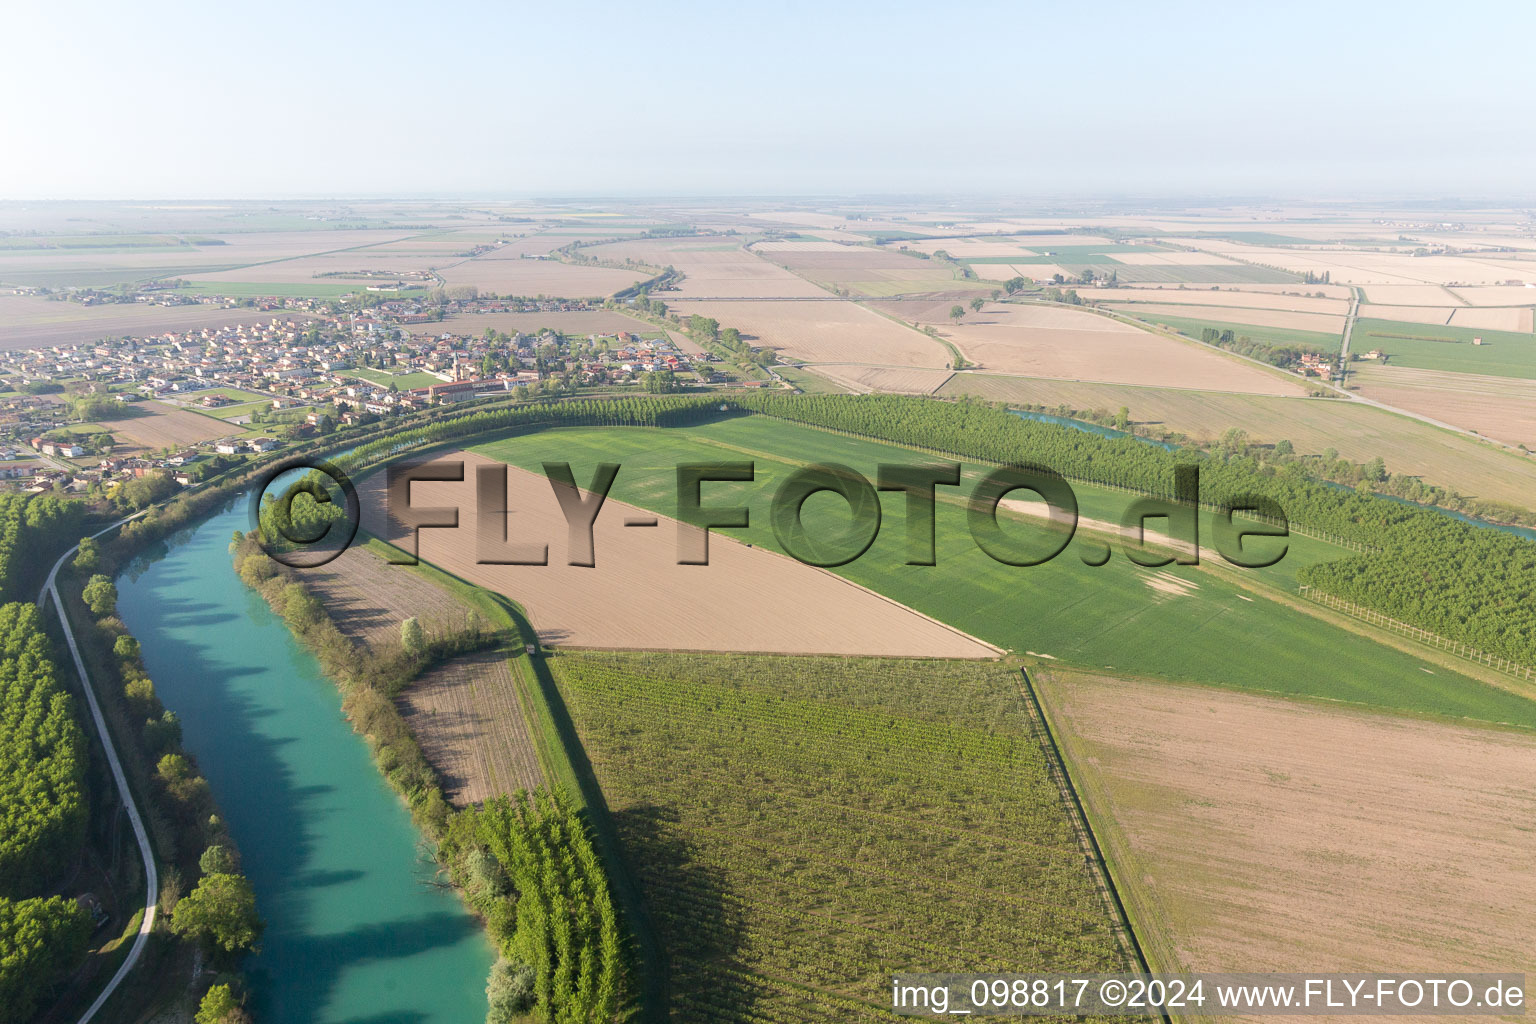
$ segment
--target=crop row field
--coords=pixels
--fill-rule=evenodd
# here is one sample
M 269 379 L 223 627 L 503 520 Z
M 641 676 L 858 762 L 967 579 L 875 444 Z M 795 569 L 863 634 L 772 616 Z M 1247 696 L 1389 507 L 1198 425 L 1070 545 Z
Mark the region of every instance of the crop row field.
M 1032 672 L 1144 945 L 1157 970 L 1172 972 L 1273 971 L 1413 971 L 1455 963 L 1456 970 L 1536 972 L 1536 919 L 1525 910 L 1536 902 L 1536 871 L 1528 854 L 1531 821 L 1536 819 L 1536 790 L 1525 782 L 1536 753 L 1536 737 L 1522 731 L 1432 722 L 1261 696 L 1047 669 Z
M 1206 566 L 1145 569 L 1116 552 L 1100 567 L 1104 542 L 1080 534 L 1062 555 L 1042 565 L 1018 568 L 993 560 L 973 541 L 960 500 L 939 501 L 935 517 L 935 566 L 909 565 L 900 494 L 884 495 L 884 524 L 864 555 L 831 571 L 883 596 L 998 647 L 1095 669 L 1491 721 L 1536 725 L 1536 704 L 1337 626 L 1278 598 L 1291 591 L 1294 566 L 1328 553 L 1303 537 L 1290 539 L 1296 558 L 1242 580 Z M 717 531 L 773 552 L 783 550 L 767 515 L 772 496 L 789 473 L 810 462 L 836 462 L 874 478 L 878 464 L 923 461 L 909 450 L 753 416 L 688 428 L 560 429 L 480 445 L 478 452 L 536 472 L 544 462 L 570 462 L 577 481 L 588 481 L 598 462 L 621 462 L 611 497 L 664 515 L 676 513 L 675 468 L 680 463 L 753 460 L 755 480 L 709 484 L 707 503 L 749 508 L 748 527 Z M 846 505 L 823 495 L 805 505 L 804 520 L 811 535 L 835 539 L 848 525 Z M 1079 488 L 1085 516 L 1118 523 L 1128 498 L 1111 492 L 1088 498 L 1091 488 Z M 1009 534 L 1042 544 L 1040 521 L 1024 517 L 1010 522 Z M 647 607 L 661 598 L 648 578 L 644 596 L 630 602 Z M 982 467 L 968 466 L 959 492 L 963 495 Z M 796 609 L 772 612 L 778 621 Z
M 1017 673 L 996 665 L 948 662 L 587 652 L 555 654 L 548 661 L 579 733 L 668 962 L 668 1017 L 677 1021 L 836 1022 L 890 1020 L 890 976 L 913 971 L 1118 971 L 1129 967 L 1022 698 Z
M 489 651 L 462 656 L 430 668 L 396 697 L 402 716 L 440 779 L 445 796 L 458 807 L 541 785 L 544 780 L 505 652 Z M 350 547 L 326 565 L 301 570 L 300 581 L 323 602 L 335 626 L 355 644 L 380 654 L 400 649 L 402 622 L 415 617 L 429 633 L 462 628 L 471 609 L 446 590 L 408 566 L 389 564 L 385 548 L 374 544 Z

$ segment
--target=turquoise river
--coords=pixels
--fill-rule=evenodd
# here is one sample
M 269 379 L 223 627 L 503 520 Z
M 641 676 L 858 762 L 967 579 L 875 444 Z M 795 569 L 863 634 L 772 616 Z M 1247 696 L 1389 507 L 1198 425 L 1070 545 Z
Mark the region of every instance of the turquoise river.
M 295 1024 L 470 1024 L 485 1017 L 484 984 L 494 953 L 478 925 L 451 891 L 435 884 L 434 871 L 406 809 L 373 766 L 366 747 L 342 716 L 338 691 L 278 617 L 235 576 L 227 548 L 233 531 L 247 528 L 246 505 L 242 502 L 150 551 L 118 579 L 120 615 L 141 643 L 144 659 L 162 700 L 182 718 L 186 747 L 197 757 L 241 851 L 267 925 L 260 954 L 247 959 L 257 1019 Z

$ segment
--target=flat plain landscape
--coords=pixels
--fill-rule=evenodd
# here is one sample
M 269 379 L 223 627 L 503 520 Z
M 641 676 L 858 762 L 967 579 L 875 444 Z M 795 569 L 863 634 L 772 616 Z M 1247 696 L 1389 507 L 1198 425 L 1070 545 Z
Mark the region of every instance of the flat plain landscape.
M 676 308 L 686 315 L 701 315 L 717 319 L 722 327 L 737 327 L 752 345 L 773 348 L 781 358 L 810 362 L 846 362 L 909 367 L 945 368 L 954 358 L 942 343 L 913 328 L 851 303 L 832 301 L 749 301 L 718 302 L 675 300 Z
M 1186 344 L 1101 315 L 1067 308 L 993 303 L 955 323 L 948 316 L 952 303 L 903 301 L 874 304 L 881 310 L 924 326 L 932 326 L 978 369 L 1003 374 L 1272 395 L 1298 395 L 1305 392 L 1299 384 L 1208 348 Z

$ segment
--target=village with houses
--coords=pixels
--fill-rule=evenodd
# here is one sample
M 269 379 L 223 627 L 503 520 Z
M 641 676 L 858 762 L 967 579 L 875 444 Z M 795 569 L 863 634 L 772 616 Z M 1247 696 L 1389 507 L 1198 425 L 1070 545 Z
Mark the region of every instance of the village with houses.
M 37 492 L 107 490 L 124 481 L 150 476 L 186 487 L 240 456 L 269 452 L 296 440 L 435 406 L 501 398 L 572 395 L 584 389 L 660 391 L 734 384 L 715 364 L 721 359 L 647 322 L 633 319 L 634 329 L 575 333 L 553 327 L 500 330 L 480 322 L 537 322 L 542 314 L 552 325 L 602 307 L 571 300 L 524 300 L 468 297 L 432 304 L 400 298 L 358 305 L 311 298 L 269 298 L 247 303 L 250 320 L 146 336 L 0 352 L 0 486 Z

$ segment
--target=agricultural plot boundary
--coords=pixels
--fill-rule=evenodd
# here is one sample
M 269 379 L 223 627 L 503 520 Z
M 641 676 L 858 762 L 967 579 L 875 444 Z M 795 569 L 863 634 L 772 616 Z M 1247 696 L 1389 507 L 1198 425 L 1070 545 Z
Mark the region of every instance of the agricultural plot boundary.
M 1114 881 L 1113 876 L 1087 815 L 1040 698 L 1027 669 L 1020 667 L 1020 674 L 1027 713 L 1044 755 L 1048 773 L 1059 789 L 1063 804 L 1110 917 L 1114 923 L 1113 931 L 1127 960 L 1136 964 L 1144 974 L 1151 974 L 1152 970 Z M 1165 1024 L 1172 1024 L 1165 1010 L 1158 1015 Z
M 1529 681 L 1536 679 L 1536 669 L 1486 652 L 1390 617 L 1317 589 L 1309 585 L 1301 584 L 1298 592 L 1302 597 L 1342 612 L 1360 620 L 1416 640 L 1457 657 L 1506 673 L 1514 678 Z

